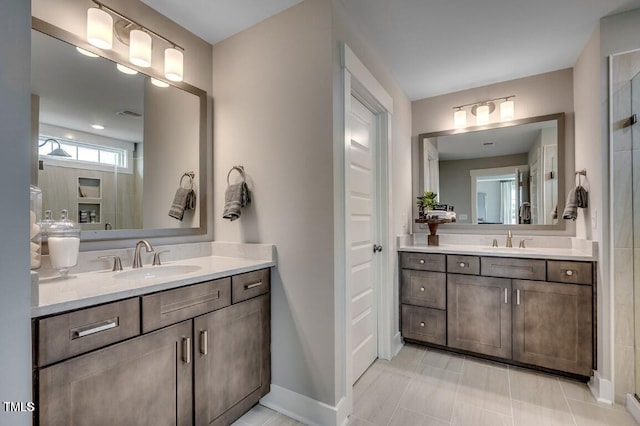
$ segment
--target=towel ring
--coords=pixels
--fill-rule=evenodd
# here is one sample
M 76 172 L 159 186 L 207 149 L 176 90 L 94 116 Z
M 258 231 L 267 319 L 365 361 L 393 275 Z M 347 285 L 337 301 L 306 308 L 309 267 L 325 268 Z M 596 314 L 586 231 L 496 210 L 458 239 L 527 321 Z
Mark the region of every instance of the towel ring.
M 228 186 L 230 184 L 229 179 L 230 176 L 233 171 L 235 170 L 241 175 L 243 183 L 244 182 L 246 181 L 246 176 L 244 171 L 244 167 L 240 165 L 236 166 L 233 166 L 229 171 L 227 177 L 227 182 Z
M 189 187 L 184 189 L 193 189 L 193 180 L 195 177 L 195 173 L 192 171 L 188 172 L 185 172 L 181 177 L 179 182 L 179 186 L 183 189 L 183 182 L 185 177 L 188 178 L 188 183 Z

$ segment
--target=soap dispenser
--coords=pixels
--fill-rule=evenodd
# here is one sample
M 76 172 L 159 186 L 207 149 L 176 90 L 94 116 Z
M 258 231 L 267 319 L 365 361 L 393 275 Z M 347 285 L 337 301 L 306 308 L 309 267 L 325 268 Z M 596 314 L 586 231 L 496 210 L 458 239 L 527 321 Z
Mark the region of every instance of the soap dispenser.
M 61 210 L 61 219 L 52 223 L 47 230 L 47 239 L 51 264 L 52 268 L 58 269 L 62 277 L 66 277 L 70 268 L 77 265 L 78 254 L 79 252 L 80 234 L 81 228 L 77 223 L 68 218 L 68 210 Z

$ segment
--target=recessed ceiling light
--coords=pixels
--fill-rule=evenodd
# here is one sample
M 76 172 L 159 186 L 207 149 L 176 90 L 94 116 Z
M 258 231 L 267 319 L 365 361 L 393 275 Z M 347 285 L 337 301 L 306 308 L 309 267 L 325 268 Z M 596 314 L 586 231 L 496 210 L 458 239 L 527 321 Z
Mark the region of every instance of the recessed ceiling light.
M 76 50 L 83 55 L 84 55 L 88 57 L 95 58 L 99 57 L 99 55 L 95 54 L 94 53 L 79 47 L 76 47 Z
M 91 126 L 93 129 L 100 130 L 104 130 L 104 126 L 99 124 L 91 124 Z
M 138 73 L 138 71 L 132 69 L 125 66 L 121 64 L 117 64 L 116 66 L 118 70 L 122 72 L 123 73 L 130 75 L 134 75 Z
M 169 86 L 169 84 L 161 80 L 155 79 L 156 78 L 151 78 L 151 83 L 156 86 L 162 88 L 170 87 Z

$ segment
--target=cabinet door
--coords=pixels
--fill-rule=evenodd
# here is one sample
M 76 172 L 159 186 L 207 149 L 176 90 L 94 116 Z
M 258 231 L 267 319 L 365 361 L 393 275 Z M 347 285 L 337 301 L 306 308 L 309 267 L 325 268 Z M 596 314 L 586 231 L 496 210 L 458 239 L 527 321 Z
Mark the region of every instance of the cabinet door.
M 513 315 L 514 334 L 513 339 L 513 358 L 518 361 L 538 366 L 588 376 L 592 373 L 592 346 L 593 342 L 592 325 L 592 287 L 572 284 L 568 284 L 514 280 L 515 301 Z
M 39 425 L 147 425 L 151 426 L 168 425 L 190 425 L 192 421 L 192 383 L 191 344 L 192 327 L 189 321 L 56 364 L 39 370 L 38 382 L 39 396 Z
M 195 356 L 195 424 L 200 425 L 229 425 L 269 392 L 270 380 L 270 296 L 266 294 L 199 317 L 194 320 Z
M 511 358 L 511 281 L 507 279 L 453 274 L 448 274 L 447 281 L 447 321 L 448 345 L 452 347 L 503 358 Z

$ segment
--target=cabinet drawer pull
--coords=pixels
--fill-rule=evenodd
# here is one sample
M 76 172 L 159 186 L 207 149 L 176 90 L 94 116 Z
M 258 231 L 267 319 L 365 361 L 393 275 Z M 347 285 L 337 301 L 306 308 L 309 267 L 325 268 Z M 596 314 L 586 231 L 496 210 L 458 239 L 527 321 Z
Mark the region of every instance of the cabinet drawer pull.
M 508 289 L 506 288 L 504 288 L 504 303 L 507 304 L 508 302 Z
M 259 282 L 248 284 L 247 284 L 244 286 L 245 290 L 253 289 L 254 288 L 258 287 L 262 285 L 262 281 L 259 281 Z
M 81 327 L 77 328 L 71 330 L 71 340 L 83 337 L 114 328 L 118 327 L 118 322 L 119 318 L 118 317 L 111 319 Z
M 425 327 L 425 322 L 420 322 L 420 327 Z
M 518 288 L 516 291 L 516 304 L 519 305 L 520 305 L 520 291 Z
M 460 262 L 459 265 L 460 268 L 463 268 L 467 266 L 464 262 Z
M 574 273 L 574 271 L 569 269 L 570 270 L 566 270 L 565 273 L 568 276 L 572 276 Z
M 425 288 L 424 287 L 420 287 L 420 291 L 423 292 L 425 291 Z
M 421 264 L 425 264 L 425 260 L 424 259 L 420 259 L 419 262 Z
M 183 361 L 187 364 L 191 363 L 191 339 L 188 337 L 184 337 L 182 340 L 182 357 Z
M 208 330 L 204 330 L 200 332 L 200 353 L 203 355 L 207 355 L 208 351 Z

